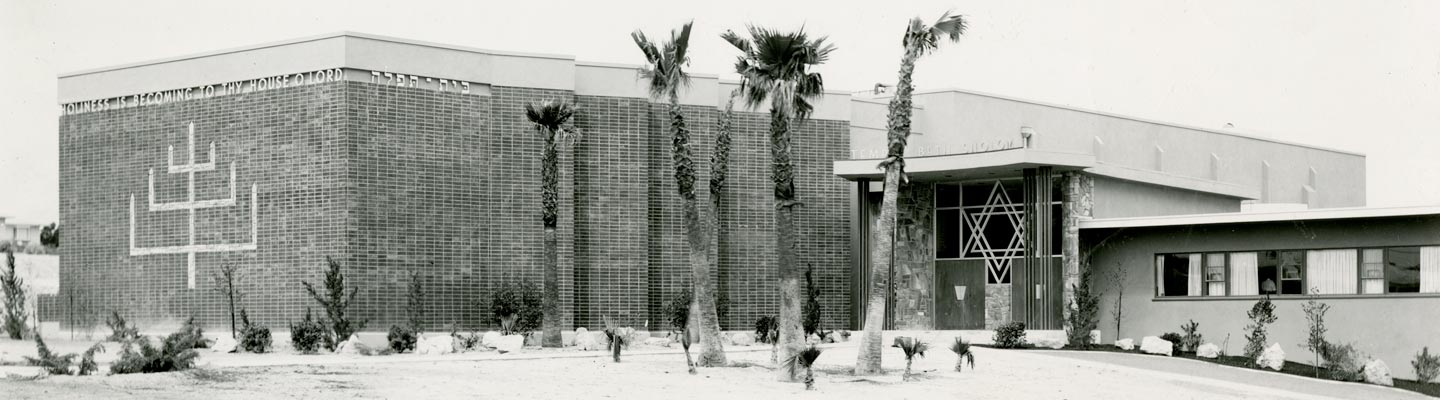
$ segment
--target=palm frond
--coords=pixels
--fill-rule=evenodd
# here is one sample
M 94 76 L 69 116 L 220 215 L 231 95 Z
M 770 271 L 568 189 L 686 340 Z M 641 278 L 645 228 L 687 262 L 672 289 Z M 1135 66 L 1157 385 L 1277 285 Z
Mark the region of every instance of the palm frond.
M 672 30 L 669 40 L 658 47 L 640 31 L 633 32 L 631 36 L 646 58 L 646 65 L 638 70 L 639 78 L 645 81 L 651 98 L 676 100 L 679 90 L 686 87 L 690 84 L 688 73 L 683 69 L 689 63 L 688 52 L 688 43 L 693 21 L 682 26 L 679 30 Z
M 748 27 L 749 38 L 743 38 L 732 31 L 728 31 L 720 36 L 743 53 L 735 61 L 735 72 L 742 77 L 741 96 L 747 107 L 754 108 L 768 101 L 774 110 L 786 116 L 808 117 L 813 108 L 811 100 L 823 94 L 823 78 L 811 68 L 826 62 L 836 47 L 826 42 L 826 37 L 810 38 L 803 28 L 793 32 L 782 32 L 752 25 Z
M 929 349 L 928 343 L 912 337 L 897 337 L 892 347 L 898 347 L 902 349 L 907 359 L 911 359 L 916 356 L 923 356 L 925 351 Z
M 918 54 L 923 55 L 935 51 L 939 46 L 941 39 L 947 39 L 953 42 L 957 42 L 963 34 L 967 27 L 967 21 L 960 15 L 952 15 L 947 11 L 931 25 L 927 25 L 918 17 L 911 19 L 901 44 L 908 49 L 914 49 Z
M 783 367 L 789 372 L 790 376 L 800 376 L 804 370 L 812 367 L 822 352 L 823 351 L 812 344 L 806 348 L 794 354 L 785 360 Z

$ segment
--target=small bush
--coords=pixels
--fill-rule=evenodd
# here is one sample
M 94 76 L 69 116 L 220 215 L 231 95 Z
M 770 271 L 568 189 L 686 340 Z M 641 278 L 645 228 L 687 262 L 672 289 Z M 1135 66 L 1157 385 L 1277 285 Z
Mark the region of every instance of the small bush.
M 325 331 L 324 342 L 326 347 L 330 350 L 335 350 L 339 343 L 348 339 L 353 333 L 363 330 L 367 320 L 356 320 L 346 316 L 346 312 L 353 303 L 355 297 L 358 293 L 358 287 L 350 286 L 348 294 L 340 264 L 327 256 L 326 261 L 328 267 L 326 271 L 324 284 L 324 293 L 319 292 L 313 285 L 306 281 L 302 281 L 302 285 L 306 291 L 326 312 L 326 318 L 329 325 Z
M 3 329 L 10 339 L 19 341 L 28 330 L 26 325 L 27 315 L 25 286 L 23 281 L 16 272 L 15 262 L 13 252 L 6 250 L 6 268 L 0 276 L 0 289 L 3 293 L 4 312 L 3 317 Z
M 971 369 L 974 370 L 974 359 L 970 343 L 966 342 L 960 337 L 956 337 L 950 348 L 957 356 L 955 368 L 957 372 L 962 372 L 962 363 L 968 363 Z
M 901 348 L 906 358 L 906 369 L 902 378 L 908 380 L 911 373 L 911 366 L 914 358 L 918 356 L 923 357 L 925 352 L 929 349 L 928 343 L 916 338 L 906 337 L 897 337 L 893 346 Z
M 1192 320 L 1190 320 L 1188 324 L 1182 324 L 1181 328 L 1184 333 L 1178 344 L 1182 352 L 1195 352 L 1203 340 L 1203 335 L 1198 333 L 1198 323 Z
M 1364 355 L 1354 348 L 1352 344 L 1339 344 L 1327 343 L 1324 352 L 1325 366 L 1329 371 L 1332 379 L 1347 381 L 1359 381 L 1362 376 L 1361 372 L 1363 365 Z
M 1434 380 L 1440 373 L 1440 354 L 1432 355 L 1428 352 L 1428 347 L 1424 347 L 1420 353 L 1417 353 L 1415 360 L 1412 361 L 1412 366 L 1419 382 L 1424 383 L 1428 383 Z
M 81 358 L 81 362 L 78 370 L 77 371 L 77 375 L 84 376 L 91 375 L 98 371 L 98 365 L 94 360 L 95 353 L 100 352 L 105 352 L 105 349 L 101 343 L 96 343 L 84 352 Z
M 764 343 L 776 343 L 779 337 L 778 326 L 778 318 L 774 316 L 763 316 L 757 319 L 755 326 L 755 338 L 757 342 Z
M 1100 296 L 1092 289 L 1091 280 L 1091 269 L 1088 265 L 1082 267 L 1078 284 L 1073 287 L 1074 299 L 1069 306 L 1069 314 L 1067 320 L 1067 339 L 1070 346 L 1082 349 L 1089 348 L 1093 343 L 1092 331 L 1098 327 L 1100 308 Z
M 313 319 L 312 315 L 308 307 L 303 320 L 290 326 L 291 337 L 292 345 L 296 351 L 307 354 L 311 353 L 315 353 L 324 342 L 326 334 L 324 327 Z
M 392 325 L 387 335 L 388 347 L 396 353 L 402 353 L 408 350 L 411 351 L 415 350 L 417 342 L 416 331 L 409 327 L 404 327 L 397 325 Z
M 680 290 L 662 312 L 667 319 L 672 329 L 679 332 L 685 332 L 688 326 L 690 305 L 693 300 L 693 292 L 687 288 L 686 290 Z
M 1263 352 L 1267 342 L 1267 325 L 1275 322 L 1279 319 L 1274 315 L 1275 307 L 1267 296 L 1255 303 L 1251 310 L 1246 313 L 1251 322 L 1246 328 L 1248 332 L 1246 335 L 1247 343 L 1244 349 L 1245 358 L 1253 360 L 1257 359 Z
M 35 339 L 37 350 L 37 358 L 32 358 L 27 356 L 23 357 L 29 365 L 34 366 L 42 367 L 48 375 L 70 375 L 69 370 L 77 355 L 72 353 L 63 355 L 56 353 L 52 353 L 39 335 L 35 335 Z
M 111 372 L 115 374 L 144 373 L 152 373 L 185 370 L 193 367 L 198 354 L 194 351 L 196 337 L 190 332 L 182 330 L 171 334 L 164 339 L 160 347 L 155 347 L 148 338 L 142 337 L 125 343 L 119 359 L 111 365 Z
M 113 331 L 106 339 L 108 341 L 124 343 L 138 338 L 138 328 L 128 324 L 126 320 L 118 314 L 118 311 L 112 311 L 112 314 L 106 321 L 107 326 Z
M 205 338 L 203 328 L 196 322 L 194 317 L 190 317 L 185 322 L 181 329 L 180 334 L 188 335 L 195 348 L 209 348 L 210 344 L 209 340 Z
M 271 332 L 269 328 L 259 326 L 251 323 L 245 309 L 240 309 L 240 316 L 242 324 L 240 335 L 241 339 L 239 347 L 245 351 L 256 353 L 264 353 L 271 347 L 272 343 Z
M 479 332 L 472 331 L 468 334 L 460 334 L 458 325 L 451 323 L 450 336 L 459 342 L 460 348 L 454 349 L 457 351 L 465 351 L 472 350 L 478 347 L 483 336 Z
M 789 372 L 789 376 L 803 376 L 803 380 L 806 386 L 806 390 L 814 390 L 814 385 L 813 368 L 814 363 L 823 351 L 812 344 L 806 348 L 795 354 L 785 361 L 784 366 Z
M 993 337 L 994 345 L 999 348 L 1023 348 L 1026 344 L 1026 340 L 1025 323 L 1016 321 L 1008 323 L 995 328 Z
M 1181 345 L 1183 338 L 1180 334 L 1172 332 L 1168 332 L 1160 336 L 1161 339 L 1170 342 L 1175 345 L 1177 350 L 1182 350 L 1183 348 Z
M 1312 297 L 1308 302 L 1301 307 L 1306 315 L 1308 326 L 1308 334 L 1305 348 L 1311 352 L 1315 359 L 1314 370 L 1314 376 L 1318 378 L 1321 354 L 1323 351 L 1327 342 L 1325 335 L 1328 329 L 1325 325 L 1324 317 L 1330 308 L 1327 304 L 1318 302 Z
M 518 282 L 508 282 L 502 283 L 495 288 L 491 298 L 491 313 L 501 326 L 502 333 L 507 335 L 514 334 L 526 335 L 541 328 L 543 321 L 543 303 L 542 292 L 531 282 L 523 280 Z

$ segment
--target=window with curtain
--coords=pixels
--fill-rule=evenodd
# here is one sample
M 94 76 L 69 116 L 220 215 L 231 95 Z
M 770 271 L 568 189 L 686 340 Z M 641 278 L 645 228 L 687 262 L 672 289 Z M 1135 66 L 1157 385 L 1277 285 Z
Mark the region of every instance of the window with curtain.
M 1164 297 L 1195 296 L 1202 296 L 1202 276 L 1200 254 L 1168 254 L 1157 256 L 1157 295 Z
M 1204 279 L 1206 287 L 1205 295 L 1209 296 L 1225 296 L 1226 274 L 1227 270 L 1226 261 L 1226 255 L 1222 253 L 1205 254 L 1205 268 Z
M 1231 253 L 1229 256 L 1231 276 L 1230 287 L 1230 295 L 1240 296 L 1260 294 L 1257 267 L 1257 253 L 1253 252 L 1242 252 L 1240 253 Z
M 1315 294 L 1355 294 L 1357 290 L 1357 278 L 1358 254 L 1355 249 L 1337 249 L 1333 250 L 1312 250 L 1307 252 L 1306 263 L 1306 273 L 1308 292 Z
M 1384 257 L 1385 251 L 1382 249 L 1362 249 L 1360 278 L 1363 294 L 1379 294 L 1384 293 L 1385 283 L 1385 268 Z
M 1420 247 L 1420 260 L 1421 270 L 1420 285 L 1422 293 L 1440 293 L 1440 246 Z

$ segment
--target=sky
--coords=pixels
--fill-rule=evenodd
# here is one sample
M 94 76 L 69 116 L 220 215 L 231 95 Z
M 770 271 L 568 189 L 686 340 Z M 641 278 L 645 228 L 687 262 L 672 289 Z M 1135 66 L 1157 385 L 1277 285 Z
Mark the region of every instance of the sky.
M 0 179 L 0 214 L 19 222 L 46 223 L 58 220 L 57 74 L 74 71 L 276 41 L 346 30 L 497 50 L 571 55 L 585 61 L 638 64 L 642 59 L 627 34 L 641 28 L 655 38 L 693 18 L 691 71 L 735 78 L 728 70 L 737 53 L 717 36 L 726 29 L 742 30 L 748 24 L 825 34 L 839 48 L 821 69 L 828 89 L 857 91 L 895 81 L 901 54 L 900 35 L 910 17 L 932 20 L 948 9 L 965 16 L 971 25 L 963 39 L 920 61 L 914 78 L 918 89 L 959 88 L 1206 128 L 1221 129 L 1367 154 L 1368 206 L 1440 205 L 1440 111 L 1440 1 L 852 1 L 731 1 L 690 4 L 680 1 L 262 1 L 0 1 Z

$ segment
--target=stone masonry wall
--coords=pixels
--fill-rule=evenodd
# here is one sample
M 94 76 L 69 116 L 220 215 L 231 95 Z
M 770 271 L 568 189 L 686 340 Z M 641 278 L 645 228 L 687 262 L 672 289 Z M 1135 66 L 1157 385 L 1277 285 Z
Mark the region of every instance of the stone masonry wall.
M 906 330 L 932 329 L 934 325 L 934 280 L 935 274 L 933 241 L 934 237 L 934 185 L 929 182 L 912 182 L 901 185 L 897 210 L 897 230 L 895 240 L 895 263 L 892 284 L 894 291 L 892 320 L 894 325 L 893 329 Z

